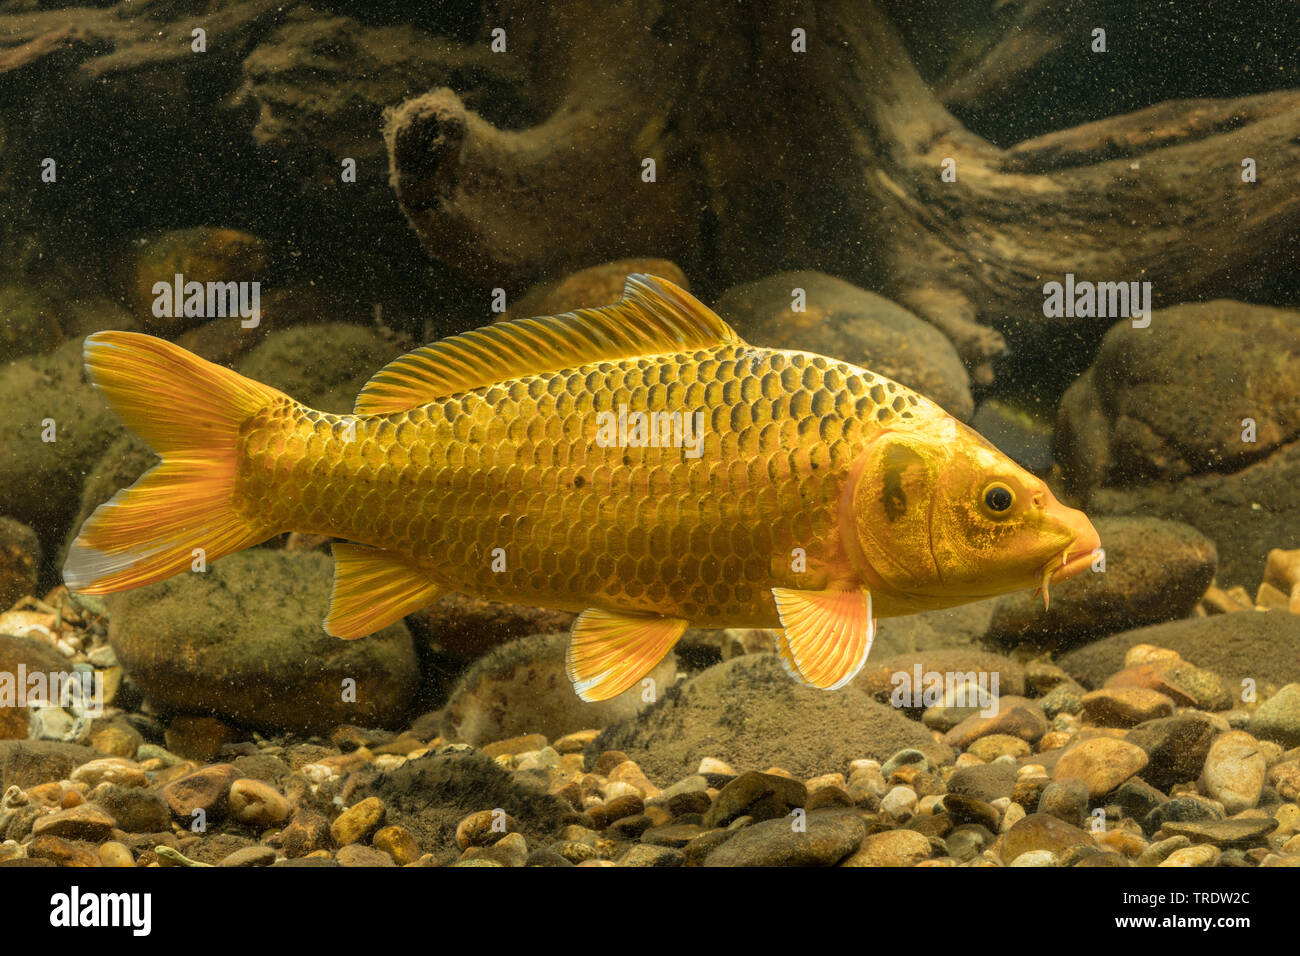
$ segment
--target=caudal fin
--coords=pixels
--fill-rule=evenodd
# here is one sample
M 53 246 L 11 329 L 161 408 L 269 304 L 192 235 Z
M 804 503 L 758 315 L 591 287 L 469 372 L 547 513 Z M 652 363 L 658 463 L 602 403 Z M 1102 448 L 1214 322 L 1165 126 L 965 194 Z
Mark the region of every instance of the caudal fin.
M 90 379 L 125 422 L 164 460 L 96 510 L 82 527 L 65 560 L 63 579 L 72 591 L 96 595 L 138 587 L 189 570 L 200 553 L 206 562 L 260 542 L 273 533 L 240 514 L 233 502 L 240 425 L 271 402 L 286 398 L 282 393 L 201 358 L 165 340 L 142 334 L 111 331 L 88 335 L 84 345 L 84 364 Z

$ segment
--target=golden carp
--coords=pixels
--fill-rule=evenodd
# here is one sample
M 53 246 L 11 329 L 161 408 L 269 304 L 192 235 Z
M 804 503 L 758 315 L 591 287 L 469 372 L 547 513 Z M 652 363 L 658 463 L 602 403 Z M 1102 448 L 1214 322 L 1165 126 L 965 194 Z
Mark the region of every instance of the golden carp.
M 351 415 L 325 414 L 160 339 L 126 332 L 98 332 L 85 340 L 85 368 L 103 395 L 163 461 L 91 515 L 70 551 L 63 574 L 72 591 L 94 594 L 136 587 L 188 570 L 196 553 L 212 560 L 289 530 L 337 537 L 333 596 L 325 628 L 341 638 L 360 638 L 430 603 L 446 590 L 578 612 L 568 658 L 569 677 L 584 700 L 607 699 L 630 687 L 654 667 L 689 626 L 781 627 L 777 650 L 791 675 L 820 688 L 839 688 L 856 674 L 869 654 L 876 618 L 946 607 L 1071 577 L 1090 562 L 1099 537 L 1086 516 L 1059 503 L 1046 486 L 931 401 L 880 375 L 818 354 L 748 346 L 713 312 L 667 280 L 632 275 L 619 304 L 502 323 L 428 345 L 390 363 L 365 386 Z

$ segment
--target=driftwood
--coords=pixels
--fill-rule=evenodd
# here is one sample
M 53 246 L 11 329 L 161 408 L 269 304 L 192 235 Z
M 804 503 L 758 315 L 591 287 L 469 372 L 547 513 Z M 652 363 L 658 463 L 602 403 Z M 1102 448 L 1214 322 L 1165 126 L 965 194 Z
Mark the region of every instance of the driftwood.
M 674 257 L 693 275 L 725 283 L 811 264 L 892 295 L 950 335 L 979 380 L 988 381 L 1005 332 L 1033 332 L 1043 326 L 1043 284 L 1071 273 L 1093 280 L 1151 281 L 1157 306 L 1190 299 L 1294 266 L 1262 253 L 1295 234 L 1300 216 L 1300 92 L 1286 91 L 1227 101 L 1170 102 L 1000 149 L 961 126 L 913 68 L 899 35 L 875 2 L 791 0 L 765 5 L 655 5 L 587 0 L 540 6 L 526 0 L 505 0 L 497 6 L 512 52 L 532 63 L 540 124 L 511 130 L 486 123 L 446 88 L 409 101 L 392 114 L 387 131 L 394 187 L 416 231 L 431 254 L 478 280 L 506 286 L 623 255 L 652 254 Z M 1258 183 L 1243 183 L 1241 162 L 1249 157 L 1258 163 Z M 657 182 L 641 181 L 642 159 L 656 159 Z M 807 31 L 807 53 L 791 51 L 793 29 Z M 955 160 L 956 182 L 941 181 L 941 162 Z
M 67 189 L 65 202 L 95 202 L 113 216 L 130 195 L 154 193 L 149 168 L 176 168 L 164 136 L 140 136 L 140 115 L 182 124 L 188 110 L 224 123 L 217 135 L 237 144 L 242 135 L 264 152 L 229 174 L 243 191 L 263 183 L 262 207 L 315 224 L 332 210 L 348 225 L 337 240 L 370 245 L 389 232 L 392 193 L 373 175 L 356 191 L 337 189 L 340 154 L 389 164 L 397 198 L 428 253 L 475 282 L 518 290 L 531 281 L 628 255 L 675 259 L 706 296 L 734 283 L 793 268 L 818 268 L 890 295 L 947 333 L 978 380 L 986 383 L 1007 335 L 1032 343 L 1059 322 L 1043 318 L 1043 285 L 1071 272 L 1088 281 L 1151 281 L 1155 306 L 1226 293 L 1293 271 L 1293 261 L 1268 253 L 1295 241 L 1300 213 L 1300 91 L 1282 91 L 1229 100 L 1173 101 L 1000 148 L 966 128 L 947 110 L 1028 71 L 1079 19 L 1057 20 L 1043 0 L 1024 5 L 1021 37 L 985 37 L 932 88 L 914 66 L 904 41 L 876 0 L 775 0 L 752 4 L 646 3 L 641 0 L 501 0 L 488 6 L 474 41 L 433 35 L 425 23 L 382 26 L 327 14 L 296 0 L 249 0 L 202 6 L 171 0 L 33 10 L 31 3 L 0 1 L 0 139 L 0 232 L 76 219 L 32 204 L 30 154 L 78 109 L 122 109 L 133 134 L 115 145 L 113 170 L 92 170 L 100 196 Z M 207 29 L 208 53 L 191 54 L 187 38 L 196 25 Z M 221 164 L 220 143 L 211 155 L 185 156 L 184 163 Z M 330 234 L 298 225 L 331 256 Z M 494 27 L 506 30 L 505 53 L 488 48 Z M 1241 161 L 1258 164 L 1258 183 L 1243 183 Z M 645 159 L 656 160 L 655 182 L 641 179 Z M 945 159 L 955 162 L 956 182 L 940 179 Z M 796 29 L 806 33 L 806 52 L 792 50 Z M 382 107 L 391 107 L 382 139 L 377 135 Z M 22 115 L 33 88 L 40 111 Z

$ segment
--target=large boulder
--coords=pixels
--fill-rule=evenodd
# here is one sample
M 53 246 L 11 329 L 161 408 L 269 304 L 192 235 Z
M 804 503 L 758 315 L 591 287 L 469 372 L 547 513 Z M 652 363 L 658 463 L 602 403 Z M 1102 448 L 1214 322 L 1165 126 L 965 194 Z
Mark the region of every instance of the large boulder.
M 986 638 L 1003 645 L 1050 642 L 1061 650 L 1092 638 L 1190 615 L 1213 578 L 1217 561 L 1214 543 L 1189 525 L 1151 518 L 1098 518 L 1095 522 L 1104 550 L 1104 571 L 1090 569 L 1050 589 L 1050 607 L 1026 590 L 997 598 Z
M 719 758 L 738 770 L 762 770 L 775 765 L 804 778 L 837 770 L 846 771 L 851 760 L 864 757 L 884 761 L 902 749 L 919 749 L 934 766 L 952 760 L 952 750 L 936 741 L 926 728 L 872 697 L 870 690 L 853 682 L 835 692 L 804 686 L 788 676 L 775 653 L 740 656 L 717 665 L 676 686 L 645 712 L 606 730 L 587 750 L 593 756 L 610 749 L 625 752 L 656 782 L 672 781 L 696 770 L 703 757 Z
M 46 554 L 57 553 L 65 532 L 77 511 L 84 476 L 124 427 L 86 379 L 82 367 L 82 345 L 80 340 L 67 342 L 51 354 L 22 358 L 0 367 L 0 407 L 5 410 L 0 422 L 0 488 L 5 489 L 0 511 L 37 530 Z
M 270 731 L 320 732 L 342 723 L 369 726 L 397 725 L 403 720 L 420 678 L 412 638 L 401 622 L 359 640 L 345 641 L 327 634 L 321 624 L 327 611 L 333 575 L 331 558 L 321 553 L 253 549 L 214 561 L 204 573 L 185 573 L 162 582 L 109 596 L 110 640 L 118 658 L 135 684 L 155 706 L 167 712 L 208 715 Z M 355 683 L 355 700 L 346 692 Z
M 1059 662 L 1061 667 L 1090 687 L 1101 687 L 1108 677 L 1124 669 L 1126 652 L 1136 644 L 1148 644 L 1175 651 L 1187 662 L 1214 672 L 1224 680 L 1231 695 L 1239 692 L 1241 680 L 1252 679 L 1261 691 L 1300 680 L 1300 616 L 1278 611 L 1262 612 L 1242 612 L 1168 622 L 1105 637 L 1063 655 Z
M 552 740 L 575 731 L 604 727 L 636 715 L 673 685 L 677 667 L 675 655 L 671 652 L 647 676 L 654 681 L 654 693 L 647 693 L 641 682 L 611 700 L 588 703 L 579 698 L 566 674 L 565 659 L 570 637 L 567 632 L 529 636 L 506 644 L 480 659 L 459 681 L 442 711 L 441 735 L 448 740 L 477 745 L 537 732 Z
M 403 351 L 372 330 L 343 322 L 313 325 L 299 325 L 271 334 L 239 363 L 237 370 L 243 375 L 281 390 L 298 401 L 322 411 L 338 414 L 351 413 L 358 395 L 368 379 Z
M 1219 551 L 1221 584 L 1247 584 L 1256 581 L 1269 548 L 1294 546 L 1300 539 L 1300 498 L 1291 493 L 1300 472 L 1300 313 L 1224 300 L 1175 306 L 1152 314 L 1150 328 L 1134 328 L 1129 320 L 1117 324 L 1105 335 L 1092 367 L 1071 386 L 1061 401 L 1055 447 L 1066 489 L 1096 514 L 1143 515 L 1185 521 L 1214 540 Z
M 714 309 L 754 346 L 815 352 L 856 365 L 890 378 L 930 398 L 960 420 L 969 420 L 974 410 L 968 375 L 955 348 L 942 332 L 893 301 L 818 271 L 798 271 L 781 273 L 729 289 L 718 299 Z M 795 289 L 802 289 L 806 296 L 804 311 L 793 311 Z

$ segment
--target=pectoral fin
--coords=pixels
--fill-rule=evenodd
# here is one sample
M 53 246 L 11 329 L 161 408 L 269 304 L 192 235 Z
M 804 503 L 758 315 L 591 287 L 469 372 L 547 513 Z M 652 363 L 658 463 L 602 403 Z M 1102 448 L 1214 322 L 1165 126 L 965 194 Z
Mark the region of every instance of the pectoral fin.
M 578 696 L 588 702 L 610 699 L 632 686 L 654 668 L 682 635 L 689 624 L 686 620 L 658 615 L 608 611 L 592 608 L 583 612 L 574 623 L 571 642 L 566 657 L 566 670 Z
M 350 544 L 336 543 L 332 547 L 335 563 L 335 575 L 330 607 L 324 626 L 329 634 L 351 640 L 370 634 L 435 601 L 442 590 L 409 558 L 391 551 Z
M 865 589 L 812 591 L 781 588 L 772 588 L 784 632 L 777 642 L 777 650 L 787 670 L 798 679 L 818 688 L 833 690 L 843 686 L 856 675 L 867 658 L 874 636 L 870 591 Z

